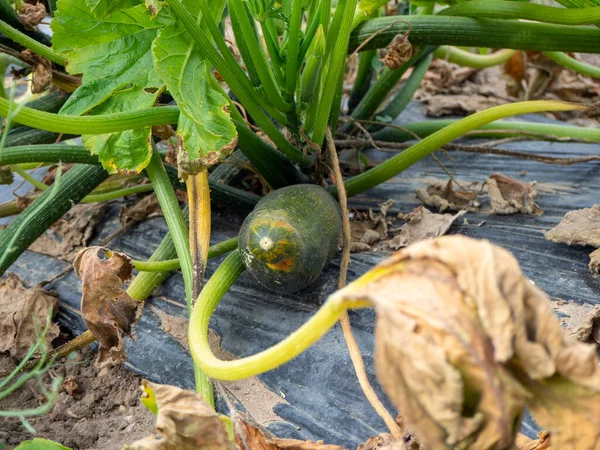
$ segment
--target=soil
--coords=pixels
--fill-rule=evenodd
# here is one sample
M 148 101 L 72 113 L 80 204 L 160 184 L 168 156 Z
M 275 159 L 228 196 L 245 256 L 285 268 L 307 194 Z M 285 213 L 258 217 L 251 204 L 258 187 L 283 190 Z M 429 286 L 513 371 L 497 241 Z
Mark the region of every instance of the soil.
M 33 418 L 29 422 L 37 432 L 35 436 L 28 432 L 18 419 L 0 418 L 0 448 L 4 442 L 8 449 L 14 449 L 21 441 L 41 437 L 54 440 L 74 450 L 109 450 L 118 449 L 154 432 L 155 418 L 139 401 L 141 378 L 119 366 L 99 369 L 94 365 L 96 355 L 90 348 L 77 353 L 74 358 L 58 364 L 50 371 L 55 375 L 63 376 L 64 380 L 57 402 L 49 414 Z M 22 388 L 0 402 L 0 410 L 32 408 L 42 405 L 43 397 L 36 382 L 32 380 Z M 12 358 L 3 352 L 0 356 L 0 369 L 8 368 L 15 363 Z

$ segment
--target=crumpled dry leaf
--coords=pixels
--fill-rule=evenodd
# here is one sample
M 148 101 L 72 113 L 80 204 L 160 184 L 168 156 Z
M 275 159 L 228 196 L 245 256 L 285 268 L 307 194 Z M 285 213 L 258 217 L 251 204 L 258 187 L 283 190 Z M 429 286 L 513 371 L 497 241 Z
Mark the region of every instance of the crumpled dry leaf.
M 590 313 L 582 320 L 577 328 L 570 332 L 570 336 L 578 341 L 593 344 L 600 344 L 600 306 L 596 305 Z
M 14 181 L 14 175 L 9 166 L 0 166 L 0 185 L 9 185 L 13 183 Z
M 520 433 L 519 434 L 516 439 L 515 442 L 517 450 L 551 450 L 550 443 L 550 433 L 547 431 L 542 431 L 538 433 L 538 439 L 533 440 L 524 435 Z
M 44 234 L 37 239 L 29 248 L 29 250 L 46 255 L 55 257 L 65 261 L 72 262 L 80 250 L 85 247 L 93 235 L 95 227 L 105 215 L 108 207 L 108 202 L 98 202 L 94 203 L 87 203 L 77 204 L 72 208 L 51 228 Z
M 119 222 L 123 225 L 125 225 L 132 220 L 135 221 L 142 221 L 148 218 L 160 216 L 163 215 L 155 193 L 151 194 L 146 196 L 134 205 L 127 205 L 123 206 L 119 214 Z
M 507 103 L 507 100 L 475 94 L 458 94 L 456 95 L 434 95 L 427 100 L 428 105 L 426 111 L 426 115 L 432 117 L 437 117 L 449 115 L 457 115 L 462 116 L 470 114 Z
M 478 241 L 461 236 L 449 236 L 419 243 L 397 253 L 362 277 L 333 295 L 341 299 L 357 298 L 368 300 L 375 305 L 377 316 L 375 361 L 378 376 L 385 390 L 421 444 L 433 449 L 510 449 L 517 432 L 526 402 L 539 425 L 552 431 L 553 447 L 562 449 L 593 450 L 600 441 L 600 365 L 594 347 L 565 337 L 545 295 L 523 276 L 515 259 L 510 253 L 486 241 Z
M 487 181 L 488 190 L 491 204 L 491 214 L 513 214 L 520 213 L 538 216 L 543 214 L 543 211 L 534 201 L 536 193 L 530 184 L 522 182 L 502 174 L 497 173 L 491 175 Z
M 396 35 L 386 48 L 387 52 L 382 60 L 383 64 L 387 66 L 391 70 L 397 70 L 412 57 L 414 50 L 408 39 L 408 33 L 406 34 L 400 34 Z
M 477 194 L 481 189 L 480 183 L 476 182 L 461 183 L 458 190 L 453 189 L 453 180 L 449 180 L 448 182 L 440 181 L 434 183 L 424 188 L 420 188 L 416 190 L 416 195 L 425 205 L 437 208 L 441 213 L 447 210 L 454 211 L 463 211 L 475 212 L 479 211 L 480 204 L 477 198 Z M 464 189 L 462 185 L 466 185 Z
M 28 3 L 22 2 L 20 10 L 20 14 L 18 15 L 18 19 L 25 28 L 29 30 L 33 30 L 47 15 L 46 9 L 43 2 L 33 3 Z
M 398 249 L 426 239 L 432 239 L 444 235 L 458 218 L 464 215 L 466 211 L 459 211 L 456 215 L 446 214 L 434 214 L 422 206 L 419 206 L 405 216 L 406 224 L 402 226 L 398 234 L 389 242 L 389 246 L 393 249 Z
M 52 81 L 52 64 L 49 60 L 38 55 L 27 49 L 22 52 L 23 59 L 31 65 L 32 71 L 32 79 L 31 92 L 34 94 L 42 93 L 49 87 Z
M 544 234 L 547 240 L 559 243 L 565 243 L 569 245 L 589 245 L 600 248 L 600 203 L 591 207 L 567 212 L 559 224 Z
M 387 200 L 380 205 L 380 211 L 375 213 L 372 209 L 367 212 L 353 212 L 353 219 L 350 223 L 351 237 L 350 252 L 362 252 L 372 250 L 372 246 L 378 242 L 387 239 L 389 226 L 391 219 L 387 217 L 388 210 L 394 205 L 394 200 Z
M 8 273 L 7 277 L 0 279 L 0 352 L 9 351 L 11 355 L 18 357 L 24 356 L 37 339 L 35 326 L 37 321 L 39 329 L 44 329 L 51 310 L 54 314 L 58 308 L 58 295 L 53 291 L 47 291 L 39 287 L 27 288 L 15 273 Z M 53 339 L 59 335 L 59 326 L 52 322 L 45 337 L 45 343 L 49 348 Z
M 598 273 L 600 273 L 600 249 L 598 249 L 593 252 L 590 255 L 589 269 L 593 272 Z
M 150 436 L 124 447 L 124 450 L 285 450 L 344 450 L 342 447 L 315 442 L 290 439 L 279 439 L 267 430 L 254 422 L 248 415 L 236 412 L 231 418 L 217 414 L 206 402 L 199 393 L 172 386 L 155 384 L 144 380 L 143 387 L 146 394 L 154 396 L 155 405 L 152 404 L 151 397 L 146 397 L 150 408 L 157 406 L 156 431 L 161 437 Z M 230 440 L 227 425 L 232 425 L 231 431 L 234 433 L 235 443 Z
M 99 347 L 97 363 L 101 366 L 120 363 L 125 360 L 123 335 L 133 336 L 133 329 L 141 314 L 142 303 L 135 300 L 128 295 L 123 287 L 124 282 L 130 279 L 134 267 L 129 257 L 121 253 L 111 251 L 94 245 L 79 252 L 73 264 L 76 274 L 82 281 L 82 292 L 81 311 L 85 324 L 99 342 Z

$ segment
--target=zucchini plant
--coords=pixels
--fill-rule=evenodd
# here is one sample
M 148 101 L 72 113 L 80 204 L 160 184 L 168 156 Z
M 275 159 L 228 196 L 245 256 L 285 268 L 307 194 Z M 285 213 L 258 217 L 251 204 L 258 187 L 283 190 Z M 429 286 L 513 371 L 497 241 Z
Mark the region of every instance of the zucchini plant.
M 154 189 L 171 233 L 150 261 L 135 263 L 141 274 L 132 282 L 133 298 L 143 301 L 170 271 L 180 267 L 184 279 L 197 386 L 206 399 L 212 399 L 212 389 L 203 369 L 213 378 L 236 379 L 270 370 L 295 356 L 327 331 L 347 308 L 365 306 L 361 302 L 327 303 L 309 323 L 278 345 L 254 357 L 232 362 L 217 361 L 207 346 L 208 321 L 220 298 L 246 267 L 266 287 L 294 292 L 314 280 L 337 249 L 342 217 L 334 200 L 342 188 L 352 197 L 385 182 L 449 142 L 473 130 L 501 130 L 507 133 L 532 132 L 554 136 L 600 140 L 598 131 L 575 127 L 498 121 L 503 118 L 534 112 L 585 110 L 587 106 L 555 101 L 519 102 L 491 108 L 460 120 L 410 124 L 402 129 L 369 127 L 376 139 L 407 140 L 413 131 L 422 139 L 407 150 L 362 173 L 335 185 L 323 181 L 323 150 L 328 130 L 357 133 L 357 124 L 382 116 L 394 121 L 409 103 L 434 56 L 443 55 L 460 64 L 477 68 L 503 63 L 518 50 L 536 50 L 581 73 L 598 76 L 598 68 L 583 64 L 563 52 L 600 52 L 600 30 L 589 25 L 600 22 L 599 3 L 595 0 L 562 0 L 563 8 L 505 0 L 453 2 L 415 1 L 400 15 L 386 15 L 387 0 L 183 0 L 58 0 L 52 23 L 52 46 L 38 34 L 27 33 L 5 17 L 0 20 L 0 32 L 12 42 L 10 49 L 28 49 L 50 62 L 53 82 L 66 99 L 58 111 L 38 105 L 21 106 L 0 95 L 0 114 L 8 118 L 0 162 L 22 171 L 25 163 L 77 162 L 54 189 L 45 191 L 0 234 L 0 272 L 4 273 L 13 261 L 74 203 L 90 197 L 101 200 Z M 211 197 L 246 212 L 259 203 L 243 225 L 239 238 L 240 249 L 232 252 L 202 290 L 206 259 L 217 252 L 209 250 Z M 258 195 L 212 181 L 209 172 L 236 148 L 240 150 L 270 190 L 277 190 L 260 201 Z M 152 183 L 136 191 L 117 189 L 99 194 L 96 187 L 112 174 L 136 175 L 144 172 Z M 347 109 L 342 108 L 347 63 L 358 52 L 358 72 Z M 387 68 L 374 69 L 380 49 L 405 55 Z M 176 152 L 177 169 L 166 163 L 156 144 L 163 138 Z M 82 136 L 83 147 L 47 143 L 57 134 Z M 174 189 L 186 190 L 190 208 L 182 213 Z M 464 46 L 504 49 L 488 55 L 464 50 Z M 24 125 L 29 137 L 19 138 L 9 126 L 13 122 Z M 412 68 L 411 77 L 390 97 L 403 75 Z M 235 242 L 221 245 L 221 251 L 233 250 Z M 93 342 L 89 332 L 78 343 Z M 63 355 L 77 346 L 63 348 Z

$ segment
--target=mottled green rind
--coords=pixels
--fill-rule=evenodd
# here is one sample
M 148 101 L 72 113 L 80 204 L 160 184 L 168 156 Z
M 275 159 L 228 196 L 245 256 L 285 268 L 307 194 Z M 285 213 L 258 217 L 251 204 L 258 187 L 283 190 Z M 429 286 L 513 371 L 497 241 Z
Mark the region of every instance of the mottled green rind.
M 321 273 L 325 265 L 335 254 L 338 248 L 341 230 L 341 216 L 339 206 L 326 190 L 316 185 L 300 184 L 279 189 L 260 200 L 253 212 L 249 214 L 242 225 L 239 235 L 239 249 L 245 266 L 255 279 L 269 289 L 280 292 L 293 293 L 311 284 Z M 258 244 L 252 232 L 254 222 L 266 219 L 274 222 L 284 220 L 294 230 L 299 250 L 289 272 L 270 269 L 265 262 L 253 257 L 252 252 Z

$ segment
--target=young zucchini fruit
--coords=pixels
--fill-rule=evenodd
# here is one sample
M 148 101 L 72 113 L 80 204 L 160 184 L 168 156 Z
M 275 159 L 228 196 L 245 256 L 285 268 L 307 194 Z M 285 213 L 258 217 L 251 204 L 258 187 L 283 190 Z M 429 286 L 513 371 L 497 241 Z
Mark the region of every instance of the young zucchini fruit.
M 311 283 L 319 276 L 325 265 L 336 254 L 341 230 L 341 215 L 339 206 L 326 190 L 316 185 L 301 184 L 282 188 L 271 193 L 260 200 L 252 213 L 246 217 L 239 234 L 239 248 L 245 267 L 261 284 L 274 291 L 292 293 L 304 288 Z

